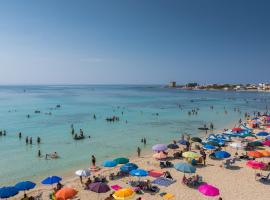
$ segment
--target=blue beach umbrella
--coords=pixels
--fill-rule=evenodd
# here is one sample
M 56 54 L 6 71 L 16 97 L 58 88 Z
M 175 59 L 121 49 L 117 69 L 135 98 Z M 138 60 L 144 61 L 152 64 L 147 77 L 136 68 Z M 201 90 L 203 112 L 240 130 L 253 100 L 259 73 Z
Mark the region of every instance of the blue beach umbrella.
M 232 155 L 225 151 L 216 151 L 214 154 L 215 158 L 221 159 L 226 158 L 228 158 Z
M 25 181 L 17 183 L 14 187 L 18 189 L 19 191 L 23 191 L 33 189 L 36 185 L 36 184 L 30 181 Z
M 137 169 L 130 171 L 130 175 L 134 176 L 143 177 L 148 176 L 148 171 L 141 169 Z
M 260 132 L 255 135 L 259 136 L 268 136 L 270 134 L 267 132 Z
M 47 185 L 51 185 L 57 183 L 58 183 L 63 179 L 61 177 L 55 176 L 51 176 L 49 177 L 48 177 L 41 182 L 43 184 Z
M 115 167 L 117 164 L 117 162 L 109 160 L 105 161 L 103 163 L 104 168 L 105 167 Z
M 168 149 L 167 145 L 163 144 L 157 144 L 153 146 L 152 149 L 152 150 L 157 152 L 160 151 L 166 151 Z
M 208 150 L 215 150 L 217 148 L 214 146 L 209 144 L 205 144 L 203 147 L 203 149 Z
M 129 172 L 138 168 L 138 166 L 136 164 L 132 163 L 128 163 L 120 167 L 120 170 L 124 172 Z
M 17 188 L 9 186 L 10 187 L 4 187 L 0 188 L 0 198 L 4 199 L 5 198 L 9 198 L 14 196 L 18 194 L 19 192 L 19 190 Z
M 178 143 L 182 145 L 187 145 L 188 141 L 183 139 L 181 140 L 179 140 Z
M 186 173 L 194 173 L 196 172 L 196 168 L 191 165 L 187 163 L 176 163 L 174 166 L 176 170 Z

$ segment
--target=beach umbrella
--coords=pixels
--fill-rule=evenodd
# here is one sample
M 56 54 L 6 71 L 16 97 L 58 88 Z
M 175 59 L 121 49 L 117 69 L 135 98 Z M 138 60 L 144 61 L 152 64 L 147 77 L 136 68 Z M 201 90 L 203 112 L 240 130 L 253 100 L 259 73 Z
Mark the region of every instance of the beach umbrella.
M 61 177 L 55 176 L 51 176 L 49 177 L 48 177 L 41 182 L 43 184 L 47 185 L 51 185 L 57 183 L 58 183 L 63 179 Z
M 58 191 L 57 191 L 55 195 L 57 200 L 65 200 L 73 198 L 78 192 L 75 189 L 66 187 L 64 188 L 63 188 Z
M 220 146 L 218 142 L 214 141 L 208 141 L 207 144 L 214 146 Z
M 169 148 L 164 144 L 157 144 L 153 146 L 152 149 L 152 150 L 157 152 L 160 151 L 165 151 Z
M 118 164 L 114 161 L 108 160 L 106 161 L 104 161 L 103 164 L 104 167 L 114 167 Z
M 89 190 L 90 190 L 97 193 L 105 193 L 109 191 L 110 191 L 110 187 L 105 183 L 99 182 L 95 182 L 97 183 L 91 183 L 89 186 Z
M 228 158 L 232 155 L 225 151 L 216 151 L 214 154 L 215 158 L 221 159 L 226 158 Z
M 267 166 L 266 165 L 265 163 L 253 160 L 249 160 L 251 161 L 247 161 L 246 165 L 249 167 L 250 167 L 254 169 L 263 169 Z
M 256 138 L 256 135 L 249 133 L 241 135 L 238 137 L 244 138 L 248 137 L 252 137 Z
M 248 150 L 247 155 L 251 157 L 258 158 L 263 157 L 263 156 L 260 152 L 254 151 L 249 151 Z
M 113 195 L 114 199 L 119 200 L 124 200 L 131 199 L 134 195 L 135 194 L 133 190 L 131 189 L 133 188 L 122 188 L 124 189 L 120 189 L 116 191 L 115 192 Z
M 191 141 L 201 143 L 202 141 L 202 139 L 198 137 L 193 137 L 192 136 Z
M 228 145 L 232 147 L 233 148 L 237 148 L 235 149 L 242 148 L 242 145 L 239 143 L 235 143 L 237 142 L 233 143 L 231 143 Z
M 129 159 L 124 157 L 120 157 L 113 160 L 118 164 L 125 164 L 129 162 Z
M 263 141 L 262 144 L 265 146 L 269 146 L 270 148 L 270 140 L 265 140 L 267 141 Z
M 257 139 L 254 137 L 249 136 L 244 138 L 246 139 L 244 140 L 254 141 Z
M 181 155 L 185 158 L 188 158 L 195 159 L 200 157 L 200 155 L 194 152 L 190 151 L 186 152 L 185 152 Z
M 129 172 L 138 168 L 138 166 L 136 164 L 132 163 L 128 163 L 120 167 L 120 170 L 124 172 Z
M 4 199 L 5 198 L 9 198 L 14 196 L 18 194 L 19 192 L 19 190 L 15 187 L 7 186 L 9 187 L 4 187 L 0 188 L 0 198 Z
M 17 183 L 14 187 L 18 189 L 20 191 L 24 191 L 32 189 L 36 186 L 36 184 L 30 181 L 25 181 Z
M 265 157 L 270 157 L 270 151 L 264 150 L 258 150 L 256 151 L 260 153 Z
M 257 141 L 252 141 L 254 142 L 250 142 L 246 145 L 248 146 L 257 147 L 258 146 L 262 146 L 263 144 L 261 142 Z
M 86 177 L 90 176 L 91 174 L 90 170 L 86 169 L 80 169 L 82 170 L 77 170 L 75 173 L 77 176 Z
M 191 165 L 187 163 L 176 163 L 174 166 L 175 169 L 182 172 L 187 173 L 194 173 L 196 172 L 196 168 Z
M 182 145 L 187 145 L 188 143 L 188 141 L 184 139 L 180 140 L 177 142 Z
M 154 158 L 159 160 L 164 159 L 168 158 L 167 157 L 167 155 L 165 153 L 161 152 L 154 154 L 153 157 Z
M 207 184 L 202 184 L 204 185 L 200 185 L 198 189 L 200 193 L 204 194 L 206 196 L 213 196 L 211 197 L 215 196 L 217 196 L 221 193 L 219 193 L 219 189 L 211 185 Z
M 208 150 L 215 150 L 217 148 L 214 146 L 209 144 L 205 144 L 203 147 L 203 149 Z
M 148 176 L 148 171 L 141 169 L 137 169 L 130 171 L 130 175 L 134 176 L 143 177 Z
M 262 131 L 264 132 L 260 132 L 255 135 L 259 136 L 268 136 L 269 134 L 270 133 L 266 132 Z
M 169 144 L 167 147 L 170 149 L 176 149 L 180 147 L 176 144 Z
M 239 132 L 245 130 L 239 127 L 235 127 L 237 128 L 233 128 L 232 131 L 235 132 Z

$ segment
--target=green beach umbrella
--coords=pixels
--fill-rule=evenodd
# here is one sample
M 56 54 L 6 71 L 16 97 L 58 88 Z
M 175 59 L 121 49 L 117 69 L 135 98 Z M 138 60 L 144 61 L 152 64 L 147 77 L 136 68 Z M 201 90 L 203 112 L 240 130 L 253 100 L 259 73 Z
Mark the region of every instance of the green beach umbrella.
M 191 141 L 196 142 L 197 142 L 201 143 L 202 141 L 202 139 L 198 137 L 193 137 L 192 136 Z
M 129 159 L 124 157 L 120 157 L 113 160 L 118 164 L 125 164 L 129 162 Z
M 250 142 L 246 145 L 253 147 L 262 146 L 264 145 L 262 143 L 258 141 L 253 141 L 255 142 Z
M 257 137 L 253 134 L 247 133 L 249 134 L 245 134 L 238 137 L 244 138 L 247 137 L 255 137 L 255 138 Z

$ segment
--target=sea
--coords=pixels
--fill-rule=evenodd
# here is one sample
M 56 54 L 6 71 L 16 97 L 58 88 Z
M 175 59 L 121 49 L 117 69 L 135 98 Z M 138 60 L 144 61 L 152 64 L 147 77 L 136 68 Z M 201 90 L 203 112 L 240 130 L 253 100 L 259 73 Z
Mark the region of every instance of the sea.
M 267 110 L 270 100 L 270 93 L 256 92 L 216 91 L 183 90 L 166 88 L 160 85 L 46 85 L 39 86 L 33 85 L 29 86 L 0 86 L 0 130 L 6 130 L 6 136 L 0 136 L 0 187 L 26 180 L 39 180 L 51 175 L 61 175 L 67 172 L 89 167 L 91 155 L 95 155 L 98 164 L 117 157 L 128 157 L 135 154 L 137 147 L 141 147 L 143 152 L 151 149 L 152 145 L 160 143 L 169 143 L 180 138 L 182 134 L 190 134 L 194 136 L 203 134 L 198 128 L 213 123 L 215 131 L 226 128 L 232 128 L 227 125 L 234 126 L 240 118 L 243 118 L 245 111 L 250 113 Z M 74 140 L 71 131 L 71 125 L 73 125 L 77 134 L 81 128 L 87 137 L 83 140 Z M 59 159 L 45 159 L 45 154 L 56 152 L 60 155 Z M 119 117 L 119 121 L 107 122 L 106 119 L 115 116 Z M 25 140 L 27 136 L 33 140 L 33 144 L 26 144 Z M 142 137 L 148 141 L 145 147 L 141 142 Z M 37 137 L 41 137 L 41 143 L 37 144 Z M 22 132 L 22 139 L 18 137 L 18 132 Z M 43 157 L 37 157 L 39 149 Z

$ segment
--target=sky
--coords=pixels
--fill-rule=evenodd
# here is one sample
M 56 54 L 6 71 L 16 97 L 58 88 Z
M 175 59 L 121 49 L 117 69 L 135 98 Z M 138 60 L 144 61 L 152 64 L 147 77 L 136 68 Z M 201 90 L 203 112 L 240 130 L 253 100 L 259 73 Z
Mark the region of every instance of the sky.
M 249 83 L 266 82 L 270 80 L 270 1 L 266 0 L 163 0 L 106 0 L 48 0 L 44 1 L 16 0 L 2 0 L 0 4 L 0 84 L 161 84 L 165 84 L 171 81 L 177 81 L 177 83 L 198 82 L 202 84 L 209 83 Z

